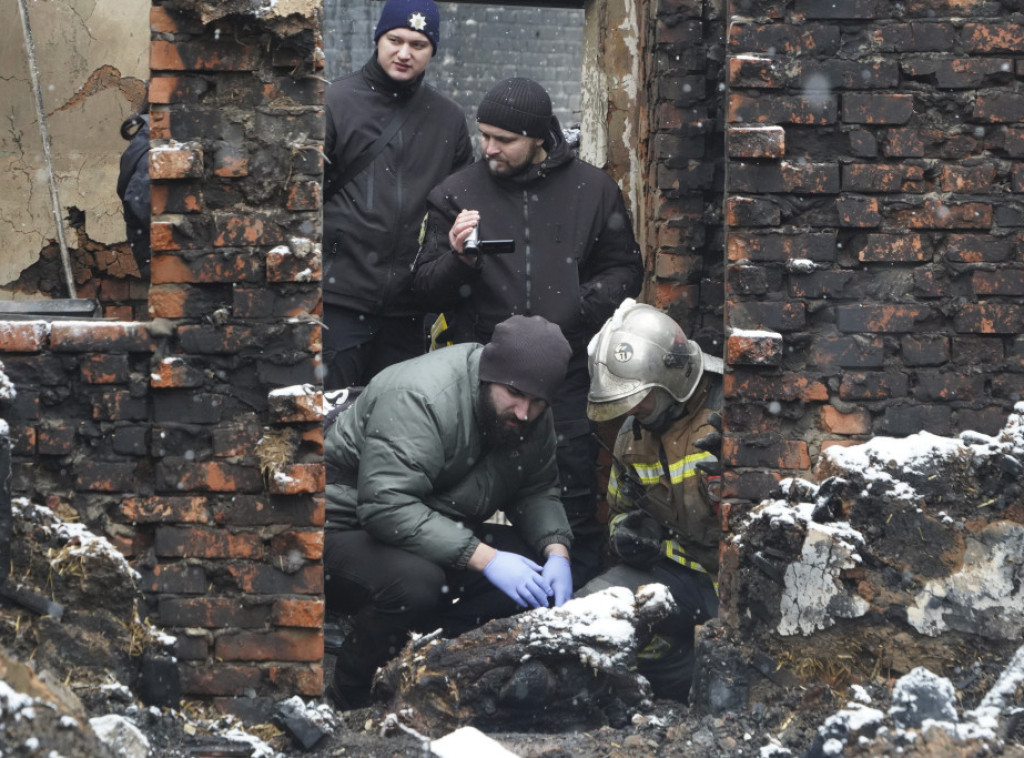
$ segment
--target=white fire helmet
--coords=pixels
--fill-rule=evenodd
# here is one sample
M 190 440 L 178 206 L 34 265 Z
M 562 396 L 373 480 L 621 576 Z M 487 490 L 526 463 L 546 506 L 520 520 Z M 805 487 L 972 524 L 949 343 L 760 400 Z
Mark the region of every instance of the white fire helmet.
M 672 318 L 650 305 L 636 303 L 633 299 L 626 299 L 591 341 L 588 347 L 588 362 L 591 380 L 588 396 L 587 414 L 593 421 L 606 421 L 625 414 L 641 402 L 654 387 L 665 389 L 677 402 L 685 402 L 693 393 L 704 371 L 704 356 L 699 346 L 686 338 L 682 329 Z

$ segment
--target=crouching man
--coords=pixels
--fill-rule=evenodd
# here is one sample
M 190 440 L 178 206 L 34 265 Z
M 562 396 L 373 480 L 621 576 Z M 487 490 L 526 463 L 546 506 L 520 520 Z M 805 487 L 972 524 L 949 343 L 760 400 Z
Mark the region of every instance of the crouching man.
M 541 317 L 513 316 L 497 326 L 489 344 L 458 344 L 395 365 L 376 375 L 354 402 L 331 424 L 324 443 L 328 477 L 324 559 L 326 603 L 330 611 L 351 616 L 352 629 L 338 653 L 331 693 L 339 708 L 366 706 L 373 672 L 403 647 L 410 630 L 428 631 L 441 626 L 449 637 L 521 609 L 563 604 L 573 593 L 569 554 L 571 531 L 559 496 L 554 425 L 549 405 L 565 375 L 571 351 L 559 328 Z M 511 525 L 485 523 L 500 509 Z
M 719 543 L 722 536 L 719 512 L 722 382 L 722 360 L 704 354 L 696 343 L 689 341 L 675 321 L 655 308 L 626 299 L 592 341 L 588 353 L 591 382 L 588 397 L 588 416 L 597 422 L 626 417 L 616 440 L 608 489 L 610 548 L 620 561 L 579 590 L 582 596 L 616 585 L 635 589 L 651 582 L 667 585 L 680 610 L 660 626 L 652 643 L 638 654 L 638 670 L 650 681 L 656 696 L 686 701 L 693 676 L 695 627 L 718 614 L 717 581 Z

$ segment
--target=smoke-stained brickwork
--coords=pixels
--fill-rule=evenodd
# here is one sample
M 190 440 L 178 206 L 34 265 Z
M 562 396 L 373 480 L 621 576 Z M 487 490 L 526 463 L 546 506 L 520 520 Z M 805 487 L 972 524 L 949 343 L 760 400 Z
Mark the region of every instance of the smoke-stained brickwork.
M 754 2 L 734 0 L 728 32 L 726 181 L 728 374 L 726 378 L 728 498 L 759 500 L 773 479 L 807 469 L 825 446 L 881 435 L 903 436 L 923 430 L 944 436 L 968 429 L 990 434 L 1000 429 L 1024 385 L 1024 281 L 1022 175 L 1024 108 L 1018 91 L 1024 47 L 1024 18 L 1000 2 Z

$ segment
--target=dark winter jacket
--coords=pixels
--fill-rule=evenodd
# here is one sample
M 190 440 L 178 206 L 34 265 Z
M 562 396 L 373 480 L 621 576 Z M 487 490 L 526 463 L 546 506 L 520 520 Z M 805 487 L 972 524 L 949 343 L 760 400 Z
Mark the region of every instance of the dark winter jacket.
M 441 180 L 473 159 L 464 113 L 456 103 L 421 81 L 398 84 L 387 75 L 374 57 L 362 69 L 334 82 L 326 92 L 324 235 L 325 271 L 323 289 L 324 301 L 370 314 L 405 315 L 421 312 L 411 295 L 411 264 L 418 249 L 427 193 Z M 367 168 L 332 194 L 331 187 L 360 154 L 369 149 L 391 121 L 394 113 L 405 106 L 411 109 L 400 130 Z
M 587 342 L 624 298 L 638 295 L 642 279 L 642 261 L 620 190 L 606 173 L 578 159 L 562 138 L 560 129 L 552 132 L 547 158 L 514 178 L 494 178 L 489 172 L 484 158 L 444 180 L 428 197 L 427 237 L 416 268 L 415 286 L 430 311 L 445 311 L 455 341 L 488 341 L 495 325 L 513 314 L 540 315 L 559 325 L 578 356 L 585 351 Z M 479 239 L 514 239 L 515 253 L 481 256 L 482 264 L 475 270 L 452 254 L 447 235 L 455 218 L 462 209 L 480 210 Z
M 150 242 L 151 213 L 149 167 L 149 143 L 150 137 L 149 116 L 141 116 L 142 125 L 138 130 L 121 156 L 120 169 L 116 190 L 122 204 L 128 242 L 143 278 L 149 277 L 151 251 Z
M 479 542 L 467 526 L 482 523 L 500 509 L 538 555 L 549 543 L 570 544 L 571 532 L 560 501 L 555 456 L 555 438 L 551 410 L 545 411 L 532 437 L 514 452 L 484 448 L 478 418 L 480 344 L 467 344 L 448 347 L 382 370 L 329 428 L 325 441 L 325 461 L 333 472 L 327 487 L 327 529 L 364 529 L 379 541 L 408 550 L 445 567 L 464 568 Z

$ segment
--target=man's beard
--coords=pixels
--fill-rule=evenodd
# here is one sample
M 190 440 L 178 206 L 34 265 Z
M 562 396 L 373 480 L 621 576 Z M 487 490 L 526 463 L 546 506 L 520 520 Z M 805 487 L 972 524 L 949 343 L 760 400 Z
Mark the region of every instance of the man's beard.
M 537 425 L 536 420 L 529 422 L 519 421 L 511 411 L 499 415 L 488 387 L 484 386 L 481 390 L 479 402 L 479 407 L 481 430 L 486 445 L 491 447 L 509 450 L 515 449 L 526 443 L 531 437 Z

